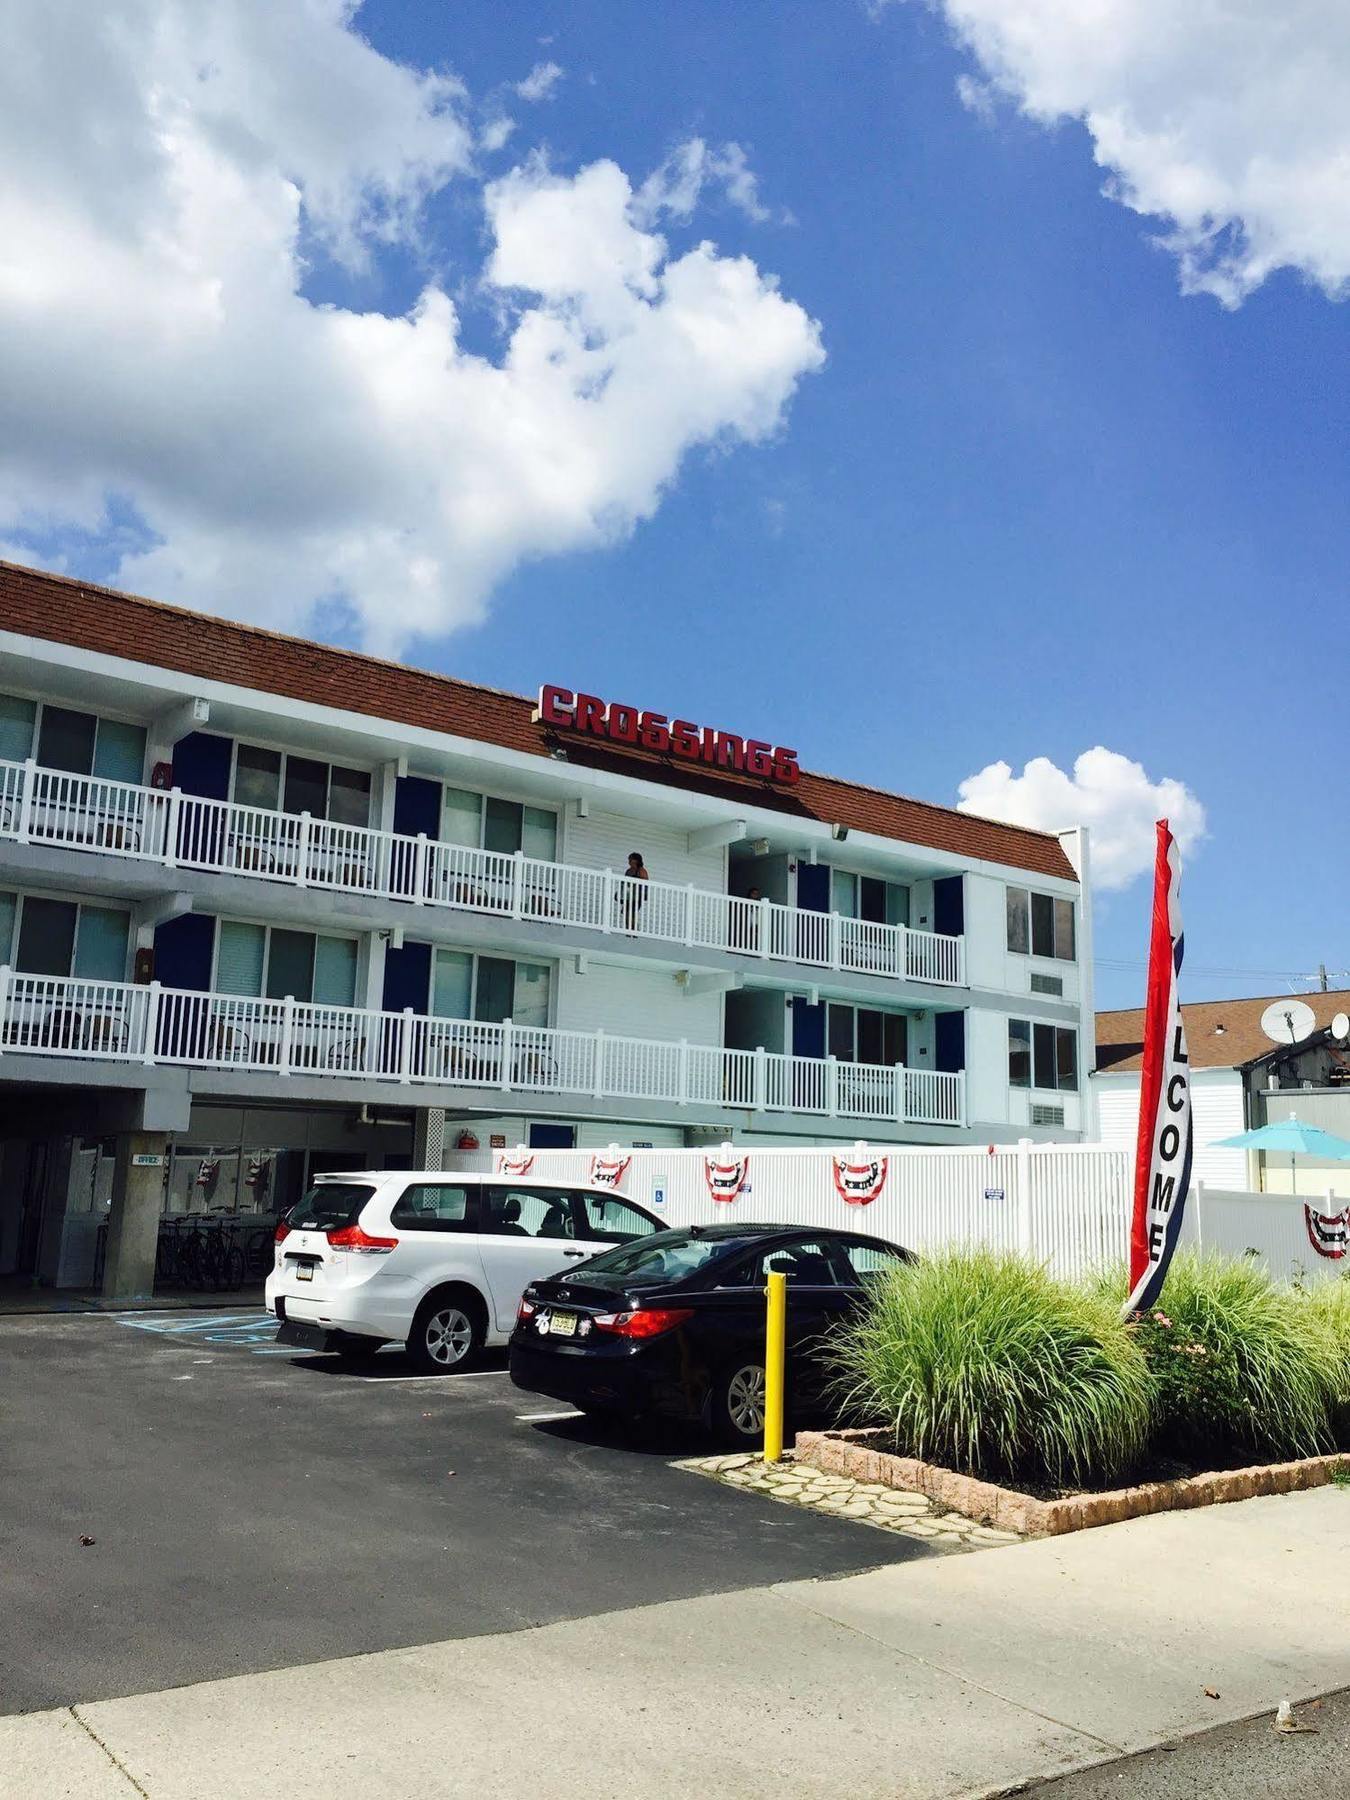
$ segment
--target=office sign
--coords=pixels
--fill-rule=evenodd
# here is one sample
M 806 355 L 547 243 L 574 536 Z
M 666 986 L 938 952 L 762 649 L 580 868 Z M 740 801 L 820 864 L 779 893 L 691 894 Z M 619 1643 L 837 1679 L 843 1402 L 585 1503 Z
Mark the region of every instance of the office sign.
M 733 770 L 785 785 L 796 784 L 800 776 L 796 750 L 678 719 L 550 684 L 540 689 L 535 718 L 555 731 L 574 733 L 645 750 L 683 762 Z

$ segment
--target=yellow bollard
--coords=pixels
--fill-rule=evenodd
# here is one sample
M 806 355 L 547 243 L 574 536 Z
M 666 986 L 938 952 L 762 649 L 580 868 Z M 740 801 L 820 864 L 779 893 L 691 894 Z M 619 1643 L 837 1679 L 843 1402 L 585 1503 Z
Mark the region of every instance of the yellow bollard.
M 764 1462 L 772 1464 L 781 1460 L 783 1450 L 787 1287 L 787 1275 L 770 1272 L 767 1277 L 765 1376 Z

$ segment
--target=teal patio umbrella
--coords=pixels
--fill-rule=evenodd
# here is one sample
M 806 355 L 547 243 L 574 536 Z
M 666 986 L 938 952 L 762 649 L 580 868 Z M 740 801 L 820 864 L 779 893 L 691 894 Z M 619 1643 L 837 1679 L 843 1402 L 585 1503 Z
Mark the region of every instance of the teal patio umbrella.
M 1216 1142 L 1212 1147 L 1229 1147 L 1289 1153 L 1291 1161 L 1291 1184 L 1293 1192 L 1297 1194 L 1295 1158 L 1301 1155 L 1315 1157 L 1329 1161 L 1350 1161 L 1350 1142 L 1318 1127 L 1302 1122 L 1292 1114 L 1287 1118 Z

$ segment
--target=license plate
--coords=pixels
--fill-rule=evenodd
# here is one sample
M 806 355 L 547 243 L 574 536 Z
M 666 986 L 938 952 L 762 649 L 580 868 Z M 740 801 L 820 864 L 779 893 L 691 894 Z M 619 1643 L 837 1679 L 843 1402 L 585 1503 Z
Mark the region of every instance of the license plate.
M 295 1269 L 295 1278 L 299 1281 L 312 1281 L 314 1273 L 313 1265 L 307 1264 L 298 1264 Z
M 550 1317 L 550 1334 L 567 1337 L 575 1336 L 578 1322 L 577 1315 L 562 1313 L 553 1313 Z

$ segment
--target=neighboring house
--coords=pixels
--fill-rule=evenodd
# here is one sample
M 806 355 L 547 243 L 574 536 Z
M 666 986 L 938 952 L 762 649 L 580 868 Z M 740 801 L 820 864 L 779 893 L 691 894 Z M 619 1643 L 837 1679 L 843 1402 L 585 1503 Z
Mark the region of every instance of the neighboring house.
M 493 1147 L 884 1142 L 965 1144 L 1090 1137 L 1091 952 L 1086 833 L 1039 833 L 798 769 L 789 728 L 772 744 L 549 686 L 533 699 L 0 563 L 0 1273 L 87 1280 L 93 1220 L 122 1219 L 127 1194 L 161 1181 L 165 1209 L 284 1208 L 316 1170 L 433 1164 L 464 1137 Z M 634 851 L 651 879 L 625 877 Z
M 1185 1004 L 1182 1008 L 1192 1069 L 1195 1178 L 1219 1188 L 1291 1192 L 1290 1158 L 1214 1147 L 1217 1140 L 1294 1115 L 1350 1140 L 1350 1046 L 1334 1037 L 1330 1028 L 1337 1014 L 1350 1012 L 1350 989 L 1298 995 L 1312 1010 L 1318 1027 L 1303 1043 L 1275 1045 L 1261 1028 L 1261 1018 L 1273 1001 L 1294 998 L 1284 995 Z M 1096 1066 L 1092 1081 L 1102 1142 L 1134 1148 L 1137 1132 L 1144 1009 L 1098 1012 Z M 1350 1165 L 1299 1157 L 1296 1170 L 1298 1192 L 1350 1194 Z

